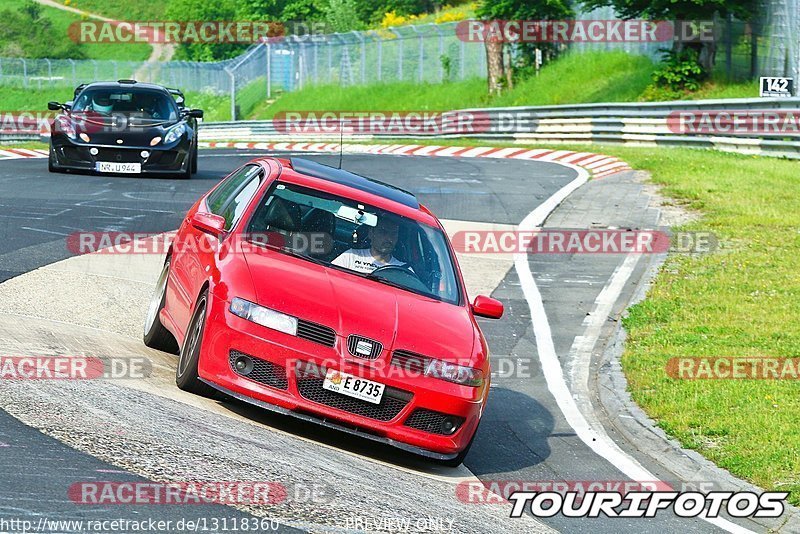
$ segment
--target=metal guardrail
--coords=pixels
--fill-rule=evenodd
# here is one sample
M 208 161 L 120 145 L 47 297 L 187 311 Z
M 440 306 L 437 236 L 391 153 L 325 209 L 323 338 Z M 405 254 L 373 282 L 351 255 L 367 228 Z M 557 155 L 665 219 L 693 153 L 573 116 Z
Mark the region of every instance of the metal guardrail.
M 671 113 L 682 111 L 784 111 L 797 110 L 800 122 L 800 98 L 764 98 L 634 103 L 610 103 L 528 107 L 518 107 L 456 110 L 450 114 L 472 114 L 471 133 L 437 134 L 426 133 L 421 135 L 373 133 L 344 134 L 347 140 L 371 140 L 399 138 L 425 138 L 429 139 L 470 138 L 526 143 L 535 142 L 557 144 L 605 143 L 638 146 L 678 146 L 711 149 L 800 159 L 800 133 L 748 132 L 732 135 L 713 135 L 678 133 L 670 129 L 668 119 Z M 203 123 L 200 133 L 200 140 L 207 141 L 295 142 L 300 141 L 339 142 L 339 133 L 293 134 L 277 130 L 272 120 L 231 122 Z

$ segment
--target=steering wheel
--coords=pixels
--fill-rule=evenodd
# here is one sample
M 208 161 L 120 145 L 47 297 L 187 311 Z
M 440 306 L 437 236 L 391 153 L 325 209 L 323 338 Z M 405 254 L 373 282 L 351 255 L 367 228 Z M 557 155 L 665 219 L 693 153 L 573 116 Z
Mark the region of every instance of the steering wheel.
M 421 280 L 417 274 L 407 265 L 387 265 L 378 268 L 371 272 L 371 276 L 385 279 L 391 282 L 397 283 L 418 291 L 429 292 L 430 290 Z

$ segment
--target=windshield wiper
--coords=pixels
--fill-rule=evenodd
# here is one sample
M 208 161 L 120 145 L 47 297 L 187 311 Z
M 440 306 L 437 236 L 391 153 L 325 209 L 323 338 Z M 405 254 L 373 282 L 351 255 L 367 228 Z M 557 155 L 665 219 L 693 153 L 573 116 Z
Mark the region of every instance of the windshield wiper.
M 368 273 L 361 276 L 376 281 L 383 284 L 420 295 L 430 298 L 435 298 L 434 296 L 426 292 L 409 287 L 387 279 L 379 276 L 376 276 L 372 273 Z

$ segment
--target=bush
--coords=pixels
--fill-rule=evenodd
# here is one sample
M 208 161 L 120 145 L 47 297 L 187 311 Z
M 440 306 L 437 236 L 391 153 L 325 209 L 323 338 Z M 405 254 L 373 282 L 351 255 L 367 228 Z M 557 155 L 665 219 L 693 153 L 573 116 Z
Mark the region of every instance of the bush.
M 697 91 L 703 82 L 709 75 L 698 62 L 698 52 L 690 47 L 679 51 L 670 50 L 665 52 L 661 64 L 653 74 L 654 85 L 659 89 L 680 93 L 680 92 Z
M 42 15 L 42 6 L 32 1 L 28 1 L 18 10 L 5 9 L 0 12 L 0 56 L 7 57 L 38 58 L 48 58 L 59 59 L 68 58 L 81 59 L 87 57 L 79 45 L 54 30 L 52 21 Z

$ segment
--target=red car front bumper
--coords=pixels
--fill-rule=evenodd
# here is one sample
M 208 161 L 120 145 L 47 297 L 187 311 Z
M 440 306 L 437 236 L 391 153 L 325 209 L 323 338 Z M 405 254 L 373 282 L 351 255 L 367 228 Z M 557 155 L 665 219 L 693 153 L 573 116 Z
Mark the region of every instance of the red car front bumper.
M 212 297 L 198 368 L 200 378 L 211 386 L 232 396 L 265 408 L 319 423 L 429 457 L 442 460 L 452 459 L 468 445 L 479 423 L 488 390 L 488 382 L 480 387 L 463 386 L 430 377 L 408 374 L 389 364 L 390 355 L 386 349 L 376 360 L 366 360 L 350 357 L 345 339 L 337 334 L 333 348 L 267 328 L 235 316 L 229 310 L 229 304 L 220 298 Z M 335 368 L 346 373 L 385 384 L 385 390 L 380 404 L 373 404 L 323 389 L 322 385 L 328 368 Z M 234 369 L 234 360 L 243 354 L 256 363 L 245 377 Z M 440 423 L 444 417 L 461 422 L 457 430 L 447 436 L 441 429 Z

